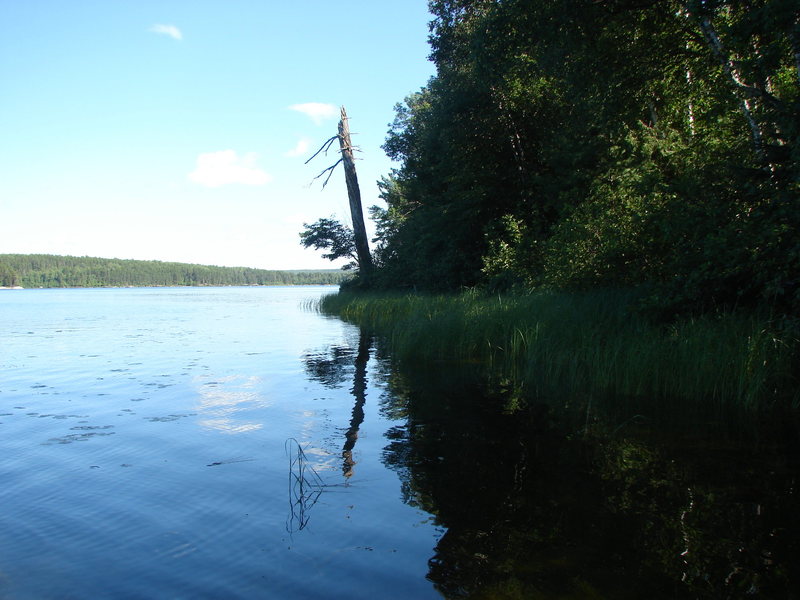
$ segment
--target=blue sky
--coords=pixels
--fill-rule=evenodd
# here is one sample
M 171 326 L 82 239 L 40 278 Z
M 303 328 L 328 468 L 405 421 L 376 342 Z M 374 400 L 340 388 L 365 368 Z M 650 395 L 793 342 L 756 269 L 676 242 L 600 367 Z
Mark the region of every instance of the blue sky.
M 355 143 L 361 149 L 357 169 L 365 208 L 378 202 L 376 181 L 393 166 L 381 149 L 396 104 L 426 84 L 434 69 L 428 58 L 427 0 L 282 0 L 153 1 L 75 0 L 1 0 L 0 5 L 0 193 L 0 253 L 44 253 L 144 259 L 277 269 L 332 267 L 317 252 L 300 247 L 298 235 L 304 223 L 332 215 L 349 220 L 346 186 L 340 168 L 323 191 L 314 177 L 338 158 L 332 153 L 303 164 L 325 139 L 336 133 L 339 106 L 346 106 Z

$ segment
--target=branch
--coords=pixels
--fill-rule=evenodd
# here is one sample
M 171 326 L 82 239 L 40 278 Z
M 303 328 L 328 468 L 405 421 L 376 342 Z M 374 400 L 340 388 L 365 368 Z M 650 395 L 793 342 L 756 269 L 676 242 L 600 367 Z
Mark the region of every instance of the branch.
M 779 98 L 760 88 L 744 84 L 737 80 L 732 80 L 738 90 L 747 95 L 753 98 L 761 98 L 772 107 L 779 110 L 783 109 L 785 105 Z
M 700 20 L 700 27 L 713 53 L 720 63 L 731 82 L 738 91 L 752 98 L 760 98 L 764 100 L 774 108 L 782 108 L 782 101 L 765 90 L 745 84 L 734 62 L 726 56 L 721 42 L 709 18 L 705 17 Z
M 333 173 L 334 169 L 344 160 L 341 157 L 337 162 L 325 169 L 315 177 L 312 181 L 318 179 L 327 172 L 329 172 L 328 176 L 323 183 L 323 189 L 324 189 Z
M 319 154 L 324 151 L 326 155 L 333 142 L 338 139 L 339 135 L 334 135 L 323 143 L 321 147 L 307 160 L 306 160 L 304 164 L 308 164 L 312 160 Z

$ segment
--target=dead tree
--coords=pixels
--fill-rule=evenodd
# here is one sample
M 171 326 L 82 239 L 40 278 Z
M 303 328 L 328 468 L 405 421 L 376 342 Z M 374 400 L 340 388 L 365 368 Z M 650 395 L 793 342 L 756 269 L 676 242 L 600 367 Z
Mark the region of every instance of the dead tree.
M 338 134 L 330 138 L 307 160 L 306 164 L 322 152 L 326 153 L 333 143 L 338 139 L 341 153 L 341 158 L 332 165 L 321 172 L 315 179 L 322 177 L 326 173 L 328 174 L 323 183 L 323 188 L 326 186 L 334 170 L 339 163 L 343 163 L 348 194 L 357 260 L 361 274 L 366 276 L 372 269 L 372 262 L 363 215 L 363 211 L 359 186 L 354 161 L 354 146 L 352 145 L 347 116 L 344 106 L 341 106 L 341 116 L 338 126 Z

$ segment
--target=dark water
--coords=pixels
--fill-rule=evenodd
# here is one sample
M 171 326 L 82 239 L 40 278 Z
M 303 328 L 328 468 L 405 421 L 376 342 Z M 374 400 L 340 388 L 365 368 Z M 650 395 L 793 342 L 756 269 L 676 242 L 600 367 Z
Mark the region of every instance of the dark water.
M 387 432 L 386 462 L 400 473 L 405 502 L 435 513 L 444 531 L 429 562 L 428 577 L 446 597 L 513 598 L 800 598 L 800 499 L 798 493 L 797 423 L 787 417 L 777 422 L 724 425 L 718 422 L 686 423 L 684 430 L 649 416 L 645 405 L 623 418 L 615 405 L 613 422 L 582 403 L 579 410 L 555 410 L 556 403 L 520 402 L 518 391 L 500 381 L 476 383 L 474 374 L 463 374 L 461 380 L 432 367 L 423 380 L 418 369 L 413 378 L 400 378 L 392 388 L 391 410 L 405 421 Z
M 332 289 L 300 288 L 243 288 L 5 291 L 0 298 L 0 598 L 653 598 L 795 597 L 800 584 L 797 428 L 792 417 L 732 432 L 724 427 L 666 428 L 644 410 L 621 409 L 610 416 L 581 407 L 569 413 L 523 397 L 507 382 L 482 380 L 473 368 L 433 365 L 398 368 L 371 335 L 302 307 Z

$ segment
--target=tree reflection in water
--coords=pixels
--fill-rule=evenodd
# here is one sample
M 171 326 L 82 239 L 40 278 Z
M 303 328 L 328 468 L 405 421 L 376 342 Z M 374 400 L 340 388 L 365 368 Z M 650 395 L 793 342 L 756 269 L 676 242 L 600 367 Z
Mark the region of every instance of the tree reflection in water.
M 352 377 L 351 393 L 355 400 L 341 455 L 343 460 L 342 470 L 345 477 L 352 477 L 356 463 L 353 457 L 353 451 L 358 437 L 359 429 L 365 419 L 364 406 L 366 401 L 367 383 L 367 370 L 371 346 L 371 336 L 361 330 L 355 350 L 349 346 L 331 346 L 325 354 L 310 354 L 305 357 L 306 370 L 310 377 L 328 387 L 334 388 L 341 387 Z
M 349 427 L 345 434 L 345 441 L 342 452 L 343 462 L 343 473 L 345 477 L 351 477 L 354 472 L 354 467 L 356 463 L 353 458 L 353 452 L 358 436 L 359 428 L 364 420 L 364 406 L 366 399 L 367 380 L 366 373 L 370 350 L 370 339 L 365 333 L 361 332 L 354 364 L 353 383 L 351 392 L 355 400 Z
M 569 409 L 531 400 L 509 381 L 483 377 L 474 366 L 465 370 L 450 365 L 392 366 L 382 358 L 372 372 L 388 390 L 380 399 L 382 414 L 400 424 L 389 429 L 382 460 L 400 476 L 403 501 L 431 513 L 444 531 L 430 560 L 428 577 L 447 598 L 730 598 L 743 597 L 790 598 L 800 586 L 796 565 L 800 556 L 800 507 L 795 489 L 798 470 L 797 421 L 784 419 L 780 429 L 761 429 L 748 439 L 694 427 L 681 434 L 665 420 L 666 412 L 648 414 L 641 402 L 608 404 L 571 402 Z M 362 331 L 356 343 L 305 357 L 308 375 L 332 388 L 351 384 L 354 406 L 342 449 L 342 470 L 346 478 L 354 473 L 353 452 L 363 420 L 367 389 L 366 371 L 374 338 Z
M 795 426 L 784 428 L 787 435 L 739 441 L 723 435 L 671 435 L 656 431 L 651 419 L 625 417 L 615 423 L 586 418 L 586 412 L 555 411 L 549 406 L 526 401 L 512 385 L 497 381 L 486 383 L 451 368 L 413 369 L 406 366 L 387 375 L 389 390 L 382 407 L 386 414 L 405 422 L 389 431 L 383 461 L 400 474 L 404 500 L 431 513 L 446 531 L 429 562 L 429 577 L 447 598 L 727 598 L 744 597 L 788 598 L 800 585 L 798 574 L 800 513 L 795 488 L 798 469 Z

